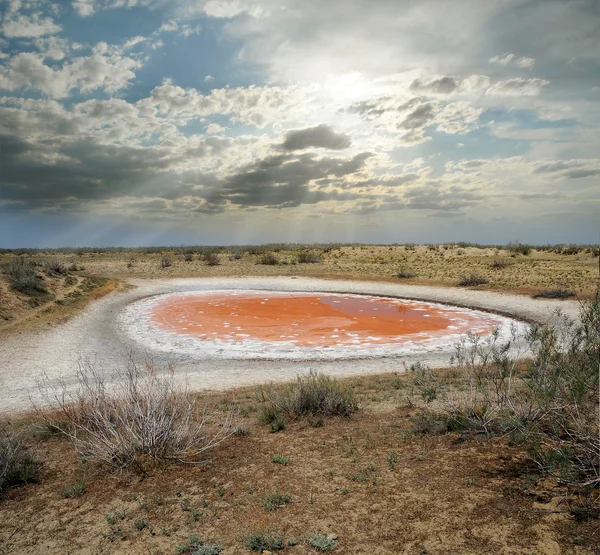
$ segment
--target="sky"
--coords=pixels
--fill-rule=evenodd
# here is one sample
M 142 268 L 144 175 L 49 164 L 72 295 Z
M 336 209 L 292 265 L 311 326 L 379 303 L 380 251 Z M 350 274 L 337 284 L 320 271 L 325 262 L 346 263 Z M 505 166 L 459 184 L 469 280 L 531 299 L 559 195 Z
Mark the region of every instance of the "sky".
M 539 244 L 599 242 L 600 224 L 600 4 L 597 0 L 147 0 L 0 0 L 0 247 L 211 245 L 287 242 L 440 243 L 462 241 L 498 244 L 517 241 Z

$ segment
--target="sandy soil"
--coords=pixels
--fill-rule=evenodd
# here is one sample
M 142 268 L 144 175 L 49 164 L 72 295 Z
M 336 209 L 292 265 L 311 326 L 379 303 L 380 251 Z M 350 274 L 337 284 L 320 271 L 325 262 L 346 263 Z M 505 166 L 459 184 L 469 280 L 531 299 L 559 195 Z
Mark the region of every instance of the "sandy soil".
M 45 375 L 51 384 L 61 380 L 72 383 L 78 362 L 83 359 L 97 360 L 100 365 L 110 366 L 120 364 L 135 344 L 119 324 L 119 316 L 128 304 L 138 299 L 164 293 L 219 289 L 254 289 L 290 291 L 315 291 L 371 294 L 431 301 L 500 313 L 531 322 L 547 322 L 558 308 L 571 317 L 577 317 L 578 303 L 573 301 L 534 300 L 527 297 L 497 292 L 380 282 L 323 280 L 295 276 L 273 277 L 151 279 L 128 279 L 134 289 L 112 293 L 88 306 L 71 320 L 48 329 L 37 329 L 0 337 L 0 411 L 9 412 L 29 409 L 32 400 L 41 402 L 36 382 Z M 186 358 L 177 352 L 137 352 L 140 357 L 150 355 L 159 365 L 174 362 L 194 389 L 220 389 L 273 381 L 285 381 L 312 368 L 337 376 L 403 371 L 405 365 L 420 360 L 437 367 L 447 365 L 450 353 L 446 350 L 412 356 L 363 358 L 359 361 L 280 361 L 248 360 L 232 362 L 224 358 L 210 361 Z

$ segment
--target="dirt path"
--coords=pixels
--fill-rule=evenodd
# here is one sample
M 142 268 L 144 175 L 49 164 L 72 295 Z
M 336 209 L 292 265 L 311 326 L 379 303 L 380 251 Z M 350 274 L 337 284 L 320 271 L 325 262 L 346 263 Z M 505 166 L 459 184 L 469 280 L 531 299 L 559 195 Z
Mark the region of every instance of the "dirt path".
M 550 319 L 557 307 L 574 319 L 578 312 L 578 303 L 574 301 L 535 300 L 521 296 L 483 291 L 362 281 L 338 281 L 290 276 L 283 277 L 197 278 L 173 279 L 128 279 L 134 289 L 113 293 L 89 305 L 79 314 L 69 321 L 48 329 L 13 334 L 0 338 L 0 413 L 30 409 L 32 399 L 39 402 L 40 398 L 36 382 L 45 374 L 52 384 L 62 380 L 73 382 L 78 360 L 85 358 L 97 360 L 99 365 L 111 367 L 120 364 L 133 347 L 140 357 L 149 355 L 159 364 L 174 362 L 180 372 L 184 373 L 193 389 L 219 389 L 266 382 L 288 380 L 299 373 L 314 369 L 338 376 L 404 371 L 404 365 L 421 360 L 433 366 L 444 366 L 448 364 L 450 353 L 446 350 L 413 356 L 368 358 L 358 360 L 304 361 L 211 360 L 191 359 L 176 352 L 141 352 L 119 322 L 124 308 L 133 301 L 147 296 L 165 293 L 218 289 L 253 289 L 289 291 L 315 291 L 371 294 L 431 301 L 494 312 L 527 321 L 544 323 Z

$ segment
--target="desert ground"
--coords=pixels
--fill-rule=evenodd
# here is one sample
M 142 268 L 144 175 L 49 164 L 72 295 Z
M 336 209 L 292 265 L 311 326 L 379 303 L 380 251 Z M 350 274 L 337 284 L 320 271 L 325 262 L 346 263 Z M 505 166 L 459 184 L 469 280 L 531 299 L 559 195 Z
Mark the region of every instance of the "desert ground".
M 15 291 L 8 273 L 0 274 L 0 381 L 3 385 L 2 429 L 19 436 L 36 468 L 35 478 L 6 489 L 0 501 L 0 553 L 233 553 L 282 549 L 284 553 L 314 553 L 329 550 L 339 553 L 484 553 L 523 554 L 599 553 L 598 489 L 572 486 L 540 470 L 525 447 L 506 434 L 484 434 L 453 430 L 431 433 L 422 424 L 421 407 L 414 397 L 415 378 L 401 359 L 293 363 L 261 361 L 212 361 L 204 374 L 190 383 L 196 403 L 219 419 L 234 411 L 236 432 L 203 456 L 201 464 L 144 462 L 144 472 L 94 463 L 79 456 L 72 442 L 49 423 L 48 414 L 60 421 L 59 413 L 33 411 L 27 401 L 39 374 L 56 372 L 61 355 L 71 363 L 87 348 L 113 346 L 113 355 L 125 349 L 126 342 L 115 343 L 114 316 L 128 302 L 157 292 L 243 280 L 291 289 L 337 287 L 341 290 L 432 300 L 514 316 L 521 321 L 545 323 L 557 307 L 575 319 L 581 301 L 592 298 L 598 285 L 598 250 L 594 247 L 480 247 L 472 245 L 314 246 L 274 245 L 253 248 L 99 249 L 8 252 L 0 254 L 3 269 L 17 258 L 35 266 L 40 287 L 34 294 Z M 288 416 L 280 428 L 263 418 L 268 404 L 259 383 L 284 382 L 313 369 L 333 376 L 356 396 L 359 409 L 346 416 Z M 433 367 L 447 367 L 450 352 L 424 361 Z M 282 541 L 251 542 L 252 538 L 269 538 Z M 156 361 L 160 367 L 170 362 L 167 357 Z M 440 370 L 439 376 L 451 376 L 452 370 Z

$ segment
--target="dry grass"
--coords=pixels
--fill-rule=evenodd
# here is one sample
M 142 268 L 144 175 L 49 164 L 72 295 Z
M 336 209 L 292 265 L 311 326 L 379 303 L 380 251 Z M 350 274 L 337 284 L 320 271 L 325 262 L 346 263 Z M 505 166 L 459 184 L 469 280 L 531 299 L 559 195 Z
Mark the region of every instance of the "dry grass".
M 0 506 L 0 545 L 11 553 L 62 553 L 78 549 L 90 553 L 171 553 L 197 539 L 197 545 L 220 545 L 226 555 L 247 552 L 250 539 L 257 546 L 262 538 L 281 539 L 287 553 L 319 553 L 310 542 L 330 538 L 339 553 L 383 553 L 459 553 L 463 554 L 522 553 L 593 553 L 599 538 L 597 521 L 576 519 L 570 512 L 575 500 L 570 490 L 540 477 L 535 466 L 528 465 L 525 451 L 502 438 L 487 441 L 461 440 L 454 432 L 437 437 L 414 434 L 414 410 L 406 404 L 407 383 L 401 374 L 346 380 L 364 408 L 349 419 L 340 417 L 326 419 L 323 427 L 315 428 L 306 420 L 293 421 L 282 433 L 272 434 L 259 420 L 255 389 L 247 389 L 203 396 L 199 401 L 216 409 L 237 405 L 251 434 L 233 437 L 215 448 L 208 463 L 202 466 L 169 465 L 155 468 L 143 481 L 133 473 L 116 474 L 77 460 L 68 441 L 59 435 L 30 436 L 28 444 L 45 466 L 41 481 L 12 490 Z M 82 482 L 85 487 L 82 495 L 66 498 L 62 495 L 68 485 Z M 284 452 L 291 462 L 287 465 L 272 464 L 270 453 Z M 265 510 L 265 501 L 273 499 L 273 491 L 286 497 L 275 499 L 275 510 Z M 11 423 L 26 430 L 27 421 Z

